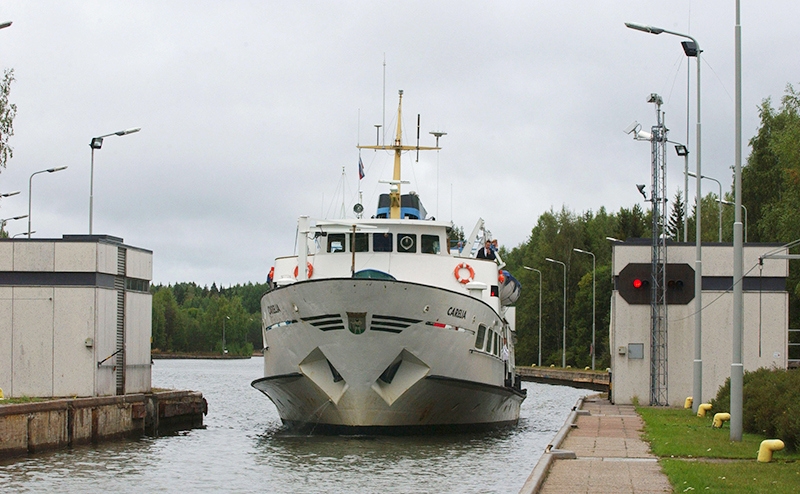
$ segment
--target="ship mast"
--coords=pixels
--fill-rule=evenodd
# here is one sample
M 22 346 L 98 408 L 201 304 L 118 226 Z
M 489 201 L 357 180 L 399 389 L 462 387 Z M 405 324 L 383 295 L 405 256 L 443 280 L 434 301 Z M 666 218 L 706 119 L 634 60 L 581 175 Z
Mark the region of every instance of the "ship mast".
M 392 145 L 356 146 L 360 149 L 391 150 L 395 153 L 394 161 L 393 176 L 390 182 L 390 219 L 400 219 L 401 201 L 401 192 L 400 187 L 402 183 L 401 176 L 401 157 L 402 151 L 419 150 L 439 150 L 438 143 L 436 147 L 404 146 L 402 143 L 402 102 L 403 90 L 399 90 L 399 98 L 396 135 L 395 139 Z

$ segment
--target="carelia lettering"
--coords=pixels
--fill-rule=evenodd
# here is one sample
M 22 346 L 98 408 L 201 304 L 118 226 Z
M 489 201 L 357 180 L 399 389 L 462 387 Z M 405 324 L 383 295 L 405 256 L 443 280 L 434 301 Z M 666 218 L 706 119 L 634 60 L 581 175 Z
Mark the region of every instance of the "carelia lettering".
M 447 312 L 447 315 L 458 318 L 463 319 L 467 318 L 466 317 L 466 310 L 464 309 L 454 307 L 450 307 Z

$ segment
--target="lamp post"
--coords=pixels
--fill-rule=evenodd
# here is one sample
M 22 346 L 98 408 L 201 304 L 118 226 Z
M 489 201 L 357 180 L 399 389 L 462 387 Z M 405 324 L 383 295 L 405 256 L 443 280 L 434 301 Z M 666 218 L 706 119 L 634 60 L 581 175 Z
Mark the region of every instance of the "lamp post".
M 701 175 L 700 178 L 705 179 L 711 180 L 717 183 L 719 187 L 719 200 L 717 201 L 719 204 L 719 221 L 719 242 L 722 242 L 722 190 L 722 186 L 720 181 L 709 176 Z M 693 172 L 688 172 L 689 176 L 697 178 L 697 175 Z
M 591 252 L 576 248 L 574 248 L 573 251 L 586 254 L 592 256 L 592 280 L 593 284 L 592 301 L 592 345 L 591 349 L 592 363 L 592 370 L 595 370 L 595 321 L 596 317 L 595 302 L 595 291 L 596 277 L 595 279 L 596 271 L 595 269 L 596 265 L 596 259 L 595 255 Z
M 696 180 L 696 250 L 695 273 L 695 318 L 694 343 L 693 380 L 693 410 L 696 414 L 699 405 L 702 401 L 702 308 L 702 267 L 701 226 L 701 180 Z M 671 31 L 661 28 L 631 23 L 625 23 L 626 27 L 656 35 L 664 33 L 688 39 L 692 42 L 682 42 L 682 46 L 687 57 L 696 57 L 696 76 L 697 80 L 696 101 L 696 175 L 702 175 L 701 170 L 701 56 L 702 51 L 696 39 L 689 35 Z
M 563 266 L 564 275 L 563 290 L 563 313 L 562 336 L 562 368 L 566 368 L 566 361 L 565 357 L 566 345 L 566 290 L 567 283 L 566 270 L 566 264 L 563 262 L 549 258 L 544 258 L 548 262 L 560 264 Z
M 747 222 L 748 224 L 747 215 L 747 208 L 742 204 L 741 206 L 744 211 L 744 241 L 746 244 L 747 240 Z M 736 204 L 732 202 L 725 200 L 720 200 L 719 203 L 731 206 L 735 206 Z
M 28 233 L 26 232 L 21 232 L 12 236 L 12 238 L 16 238 L 16 237 L 21 235 L 25 235 Z M 32 231 L 31 234 L 36 233 L 36 231 Z
M 223 355 L 227 354 L 226 345 L 226 328 L 225 330 L 226 320 L 230 320 L 230 316 L 226 316 L 223 320 L 223 332 L 222 349 L 222 353 Z
M 684 196 L 683 241 L 688 243 L 688 178 L 689 174 L 688 167 L 688 157 L 689 153 L 688 149 L 685 145 L 674 143 L 676 152 L 679 156 L 684 158 Z
M 89 234 L 92 235 L 93 215 L 93 180 L 94 158 L 94 153 L 95 149 L 99 149 L 102 147 L 103 139 L 113 135 L 122 136 L 135 133 L 141 130 L 140 128 L 131 128 L 92 138 L 90 142 L 91 152 L 90 190 L 89 219 Z
M 538 322 L 539 326 L 538 335 L 538 363 L 537 365 L 541 367 L 542 363 L 541 359 L 542 355 L 541 324 L 541 315 L 542 293 L 542 274 L 540 270 L 526 266 L 523 266 L 524 269 L 537 272 L 539 276 L 539 315 Z
M 27 217 L 27 215 L 22 215 L 20 216 L 19 216 L 7 218 L 0 220 L 0 232 L 4 231 L 7 222 L 9 221 L 23 219 Z
M 29 196 L 28 221 L 28 228 L 27 235 L 30 240 L 31 236 L 31 233 L 34 233 L 31 230 L 31 201 L 32 183 L 32 179 L 35 175 L 43 173 L 51 173 L 63 170 L 69 167 L 67 166 L 63 166 L 61 167 L 51 168 L 35 172 L 30 176 L 29 181 Z

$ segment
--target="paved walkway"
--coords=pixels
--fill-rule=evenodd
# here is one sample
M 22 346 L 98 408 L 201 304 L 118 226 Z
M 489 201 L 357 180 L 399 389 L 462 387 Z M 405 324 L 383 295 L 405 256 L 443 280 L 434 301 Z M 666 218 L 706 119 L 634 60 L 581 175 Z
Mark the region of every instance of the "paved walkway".
M 563 452 L 574 452 L 576 459 L 563 458 L 564 454 L 555 454 L 541 489 L 541 494 L 574 493 L 659 493 L 672 492 L 672 488 L 666 476 L 661 470 L 656 457 L 649 452 L 649 445 L 640 438 L 643 422 L 632 405 L 612 405 L 605 397 L 593 396 L 585 399 L 574 424 L 558 448 Z

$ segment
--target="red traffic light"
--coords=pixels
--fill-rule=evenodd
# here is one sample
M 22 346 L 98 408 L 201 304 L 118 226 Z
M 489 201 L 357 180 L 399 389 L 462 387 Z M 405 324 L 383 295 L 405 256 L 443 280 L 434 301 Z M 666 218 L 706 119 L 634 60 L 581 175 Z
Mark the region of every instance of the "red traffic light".
M 633 286 L 634 288 L 639 289 L 643 287 L 644 283 L 641 279 L 637 278 L 633 280 Z

